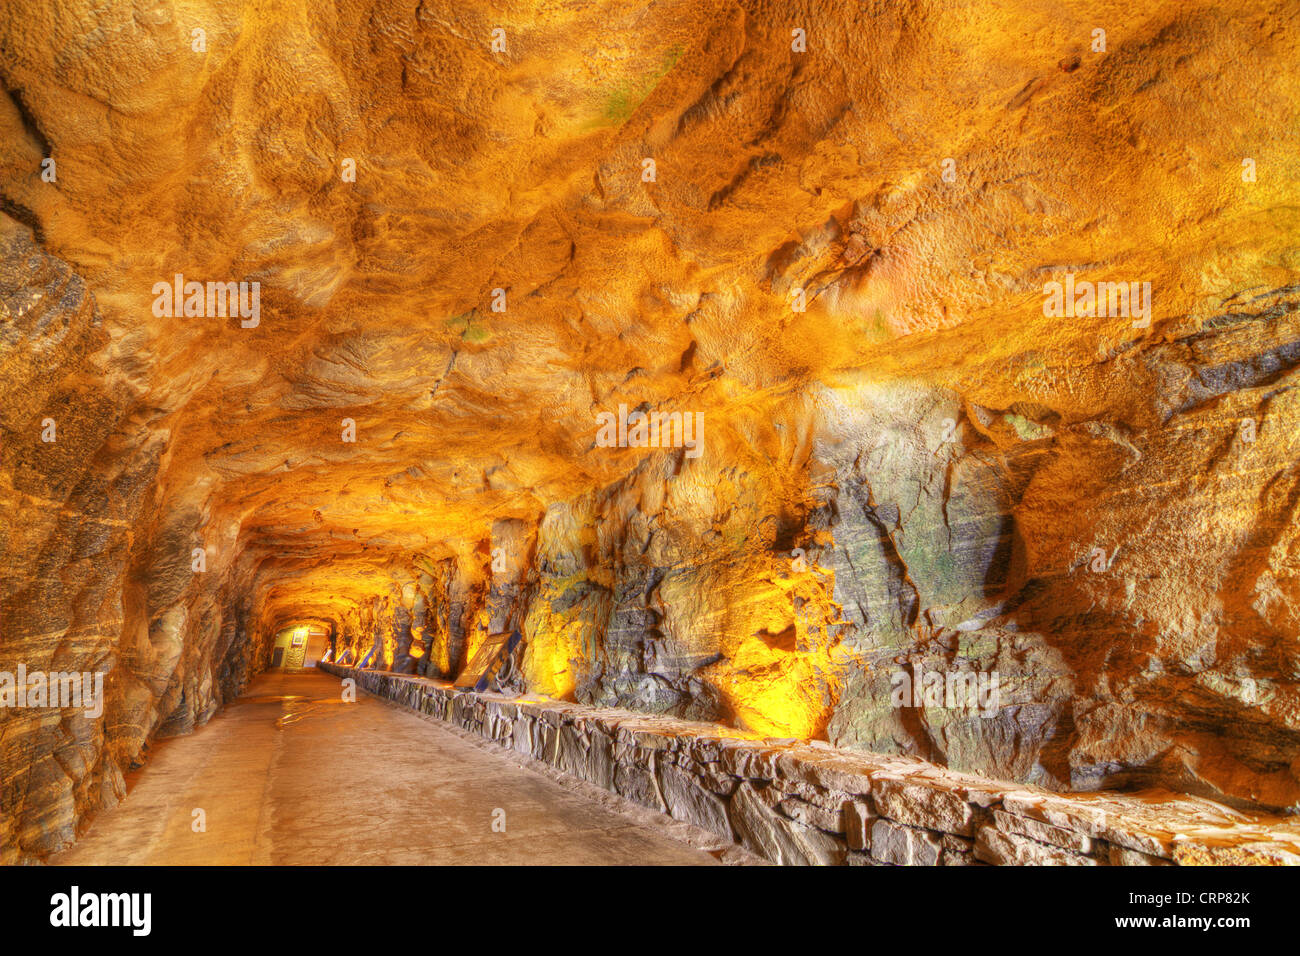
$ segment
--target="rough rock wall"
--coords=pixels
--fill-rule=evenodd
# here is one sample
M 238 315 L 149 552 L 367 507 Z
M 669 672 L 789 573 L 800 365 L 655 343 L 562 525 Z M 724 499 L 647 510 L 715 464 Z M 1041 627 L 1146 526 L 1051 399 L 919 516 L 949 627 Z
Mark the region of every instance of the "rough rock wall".
M 107 670 L 106 714 L 6 709 L 0 716 L 4 859 L 45 854 L 115 795 L 152 737 L 198 724 L 260 669 L 276 629 L 303 620 L 329 624 L 337 647 L 401 670 L 452 677 L 491 632 L 518 626 L 526 635 L 514 673 L 536 692 L 889 751 L 1064 789 L 1154 783 L 1278 808 L 1300 804 L 1296 499 L 1300 169 L 1294 149 L 1298 14 L 1293 3 L 1038 4 L 674 2 L 502 3 L 490 14 L 458 0 L 154 4 L 19 1 L 0 6 L 1 422 L 3 668 Z M 699 453 L 603 446 L 596 418 L 620 408 L 702 415 Z M 155 286 L 180 274 L 192 282 L 259 282 L 260 316 L 158 313 Z M 1069 280 L 1151 283 L 1150 315 L 1050 314 L 1043 287 Z M 970 670 L 999 675 L 999 702 L 985 714 L 894 695 L 897 677 Z
M 1277 580 L 1293 582 L 1297 525 L 1293 391 L 1264 385 L 1254 399 L 1241 388 L 1241 410 L 1145 428 L 1086 420 L 1071 425 L 1049 409 L 995 410 L 935 389 L 894 384 L 810 390 L 783 421 L 750 422 L 773 443 L 767 466 L 744 470 L 665 453 L 610 489 L 550 509 L 540 518 L 528 576 L 538 579 L 523 610 L 521 664 L 531 689 L 563 699 L 725 723 L 771 736 L 827 739 L 836 745 L 917 755 L 960 769 L 1067 790 L 1161 784 L 1239 802 L 1284 807 L 1295 803 L 1299 738 L 1291 645 L 1295 599 Z M 473 569 L 491 580 L 464 602 L 433 601 L 427 609 L 447 636 L 488 615 L 501 630 L 508 615 L 490 609 L 522 597 L 513 566 L 499 585 L 484 543 Z M 899 674 L 996 674 L 999 693 L 994 707 L 953 706 L 950 699 L 897 700 Z M 1179 469 L 1143 470 L 1143 458 L 1171 455 L 1170 441 L 1178 442 Z M 783 458 L 776 441 L 802 422 L 810 434 Z M 1252 444 L 1239 439 L 1239 422 L 1253 413 L 1261 424 Z M 1249 529 L 1222 535 L 1223 523 L 1254 511 Z M 449 641 L 434 639 L 433 657 L 447 659 Z
M 125 794 L 124 773 L 138 764 L 151 738 L 189 731 L 209 718 L 264 663 L 246 623 L 251 612 L 235 582 L 233 528 L 207 514 L 209 489 L 163 480 L 171 424 L 163 412 L 140 402 L 147 362 L 129 341 L 113 341 L 85 283 L 67 264 L 41 251 L 26 228 L 0 215 L 0 314 L 5 322 L 2 361 L 5 398 L 0 418 L 0 509 L 5 513 L 0 566 L 0 671 L 12 682 L 19 673 L 103 675 L 100 699 L 83 707 L 18 707 L 9 699 L 0 716 L 0 863 L 48 854 L 73 840 L 88 810 L 113 804 Z

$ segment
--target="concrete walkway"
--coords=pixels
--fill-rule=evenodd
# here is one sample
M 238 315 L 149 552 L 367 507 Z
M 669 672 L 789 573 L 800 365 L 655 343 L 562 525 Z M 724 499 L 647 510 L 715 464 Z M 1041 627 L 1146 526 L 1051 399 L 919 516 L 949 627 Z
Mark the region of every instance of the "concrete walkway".
M 252 682 L 246 694 L 192 735 L 162 741 L 120 805 L 98 815 L 80 842 L 50 861 L 57 864 L 718 864 L 714 855 L 686 843 L 691 829 L 629 804 L 558 782 L 491 745 L 475 742 L 436 722 L 362 694 L 354 704 L 342 703 L 339 680 L 315 671 L 264 674 Z M 204 810 L 207 831 L 194 833 L 195 809 Z M 504 810 L 505 832 L 493 832 L 493 820 Z

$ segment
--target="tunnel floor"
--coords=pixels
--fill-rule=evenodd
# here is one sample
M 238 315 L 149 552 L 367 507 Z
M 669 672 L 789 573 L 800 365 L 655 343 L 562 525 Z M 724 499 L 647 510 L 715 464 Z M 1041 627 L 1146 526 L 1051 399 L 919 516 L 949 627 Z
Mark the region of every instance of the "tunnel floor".
M 353 704 L 342 704 L 338 680 L 316 671 L 267 673 L 251 682 L 245 694 L 193 734 L 161 742 L 120 805 L 98 815 L 76 845 L 50 859 L 54 864 L 306 864 L 493 864 L 718 865 L 714 855 L 681 841 L 651 821 L 655 815 L 615 809 L 426 719 L 363 694 Z M 204 811 L 205 832 L 195 832 L 196 809 Z

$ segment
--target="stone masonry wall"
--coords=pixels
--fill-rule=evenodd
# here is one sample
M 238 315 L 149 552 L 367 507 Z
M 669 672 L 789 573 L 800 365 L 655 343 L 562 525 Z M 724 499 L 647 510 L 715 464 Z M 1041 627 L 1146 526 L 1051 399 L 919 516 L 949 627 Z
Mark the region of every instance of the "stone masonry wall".
M 1300 864 L 1300 822 L 1245 814 L 1203 799 L 1166 793 L 1062 795 L 950 771 L 913 757 L 845 752 L 817 742 L 763 738 L 722 726 L 543 699 L 457 690 L 449 684 L 421 677 L 321 664 L 321 669 L 340 678 L 352 677 L 362 690 L 450 723 L 650 808 L 710 830 L 777 864 L 858 865 L 1092 865 Z

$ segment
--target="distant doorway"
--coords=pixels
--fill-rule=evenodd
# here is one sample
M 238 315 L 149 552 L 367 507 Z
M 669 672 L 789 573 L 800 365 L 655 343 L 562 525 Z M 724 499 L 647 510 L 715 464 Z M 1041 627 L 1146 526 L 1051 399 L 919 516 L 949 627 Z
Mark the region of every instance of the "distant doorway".
M 293 627 L 286 628 L 277 633 L 269 665 L 273 668 L 298 669 L 314 666 L 328 647 L 328 630 L 320 625 L 298 625 Z
M 302 668 L 304 664 L 308 634 L 306 628 L 298 628 L 291 634 L 290 641 L 285 660 L 285 667 L 290 668 Z

